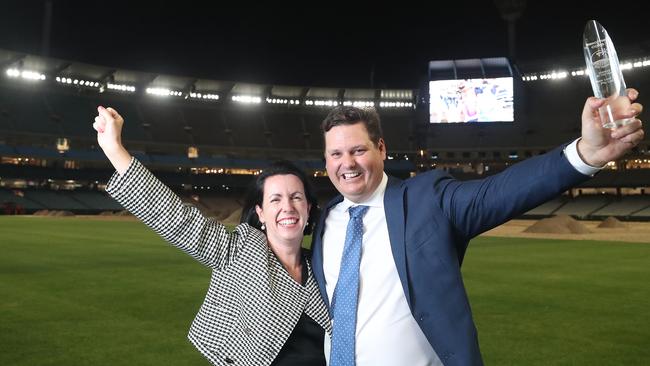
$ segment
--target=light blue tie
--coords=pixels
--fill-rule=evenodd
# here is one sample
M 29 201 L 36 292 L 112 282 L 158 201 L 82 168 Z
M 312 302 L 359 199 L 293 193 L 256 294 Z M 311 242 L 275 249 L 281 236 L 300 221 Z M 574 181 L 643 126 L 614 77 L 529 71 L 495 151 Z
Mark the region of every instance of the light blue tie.
M 332 303 L 333 331 L 330 355 L 330 366 L 355 366 L 355 341 L 357 313 L 357 305 L 359 285 L 359 270 L 363 233 L 363 216 L 368 210 L 369 206 L 357 206 L 349 208 L 350 219 L 348 224 L 339 274 L 334 293 Z

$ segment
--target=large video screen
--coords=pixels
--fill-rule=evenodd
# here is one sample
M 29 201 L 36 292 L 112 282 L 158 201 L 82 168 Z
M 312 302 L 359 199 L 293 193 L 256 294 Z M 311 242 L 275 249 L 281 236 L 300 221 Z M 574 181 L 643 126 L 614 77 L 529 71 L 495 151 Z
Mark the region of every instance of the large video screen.
M 485 122 L 514 122 L 514 104 L 513 81 L 512 77 L 503 77 L 499 78 L 446 80 L 429 81 L 430 111 L 430 123 L 462 123 Z

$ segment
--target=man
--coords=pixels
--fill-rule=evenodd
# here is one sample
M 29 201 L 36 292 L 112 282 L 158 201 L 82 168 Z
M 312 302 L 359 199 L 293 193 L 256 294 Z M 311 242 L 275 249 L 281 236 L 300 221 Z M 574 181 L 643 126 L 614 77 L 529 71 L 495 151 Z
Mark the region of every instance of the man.
M 644 132 L 638 119 L 615 130 L 603 129 L 597 109 L 606 101 L 591 97 L 586 101 L 582 115 L 582 137 L 572 143 L 515 165 L 496 175 L 480 180 L 460 182 L 439 171 L 433 170 L 403 181 L 389 177 L 383 172 L 386 149 L 376 111 L 348 107 L 336 107 L 323 122 L 326 166 L 330 179 L 341 195 L 327 205 L 313 239 L 313 267 L 322 295 L 330 306 L 334 332 L 331 343 L 326 339 L 326 354 L 330 365 L 482 365 L 477 335 L 461 276 L 460 267 L 470 239 L 552 198 L 589 178 L 608 162 L 619 158 L 643 140 Z M 643 107 L 635 102 L 625 117 L 636 117 Z M 362 236 L 362 240 L 348 238 L 345 227 Z M 362 230 L 353 226 L 358 225 L 357 206 L 362 208 Z M 632 101 L 636 100 L 638 92 L 630 88 L 627 96 Z M 347 261 L 357 249 L 360 259 Z

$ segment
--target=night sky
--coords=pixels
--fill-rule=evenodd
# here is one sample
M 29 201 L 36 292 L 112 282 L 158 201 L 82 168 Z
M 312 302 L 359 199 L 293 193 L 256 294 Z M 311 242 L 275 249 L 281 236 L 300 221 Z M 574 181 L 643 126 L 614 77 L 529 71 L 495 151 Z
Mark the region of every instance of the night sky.
M 49 57 L 136 70 L 213 79 L 287 85 L 354 87 L 415 88 L 426 78 L 427 61 L 434 60 L 508 56 L 507 23 L 502 19 L 494 0 L 415 3 L 397 2 L 389 6 L 379 6 L 379 1 L 366 6 L 308 1 L 292 6 L 259 5 L 254 2 L 238 2 L 239 7 L 219 3 L 222 7 L 208 6 L 206 2 L 178 1 L 136 2 L 110 1 L 78 1 L 52 0 L 52 16 Z M 548 60 L 549 66 L 578 66 L 582 61 L 582 31 L 587 19 L 596 18 L 609 30 L 621 58 L 650 55 L 650 17 L 643 9 L 642 0 L 626 7 L 619 6 L 624 2 L 528 0 L 523 13 L 516 22 L 517 40 L 515 61 L 523 65 L 535 60 Z M 44 0 L 4 0 L 0 6 L 0 48 L 36 54 L 42 53 Z

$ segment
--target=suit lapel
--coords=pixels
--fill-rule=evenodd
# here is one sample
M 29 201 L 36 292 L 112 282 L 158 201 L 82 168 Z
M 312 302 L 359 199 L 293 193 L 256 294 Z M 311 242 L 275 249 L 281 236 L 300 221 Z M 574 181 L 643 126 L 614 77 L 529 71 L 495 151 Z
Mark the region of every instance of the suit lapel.
M 329 202 L 323 211 L 320 219 L 312 238 L 312 267 L 313 273 L 318 285 L 322 298 L 326 305 L 329 312 L 330 306 L 330 302 L 327 295 L 324 276 L 323 263 L 323 253 L 322 242 L 326 219 L 331 208 L 342 201 L 343 197 L 339 195 Z
M 384 207 L 391 248 L 397 270 L 404 293 L 410 308 L 412 308 L 411 304 L 406 264 L 405 247 L 405 218 L 404 214 L 405 210 L 404 205 L 404 188 L 400 183 L 401 181 L 390 176 L 384 196 Z

